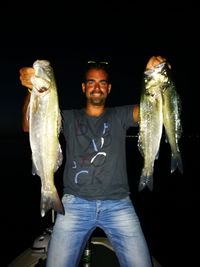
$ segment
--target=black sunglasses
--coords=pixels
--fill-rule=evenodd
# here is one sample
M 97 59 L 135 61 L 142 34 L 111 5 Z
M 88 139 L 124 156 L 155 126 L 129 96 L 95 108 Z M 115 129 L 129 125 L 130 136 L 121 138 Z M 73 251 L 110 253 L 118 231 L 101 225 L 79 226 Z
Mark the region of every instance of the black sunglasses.
M 109 65 L 110 64 L 106 61 L 87 61 L 87 65 L 89 66 L 100 67 L 108 67 Z

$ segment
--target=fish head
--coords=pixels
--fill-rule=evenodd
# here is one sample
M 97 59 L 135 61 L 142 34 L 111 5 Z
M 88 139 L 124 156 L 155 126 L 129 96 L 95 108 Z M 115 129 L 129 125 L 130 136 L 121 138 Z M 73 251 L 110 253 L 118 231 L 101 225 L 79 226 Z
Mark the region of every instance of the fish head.
M 161 93 L 161 89 L 165 90 L 165 86 L 168 82 L 167 63 L 165 62 L 163 62 L 159 64 L 153 69 L 145 71 L 144 76 L 145 74 L 145 80 L 144 78 L 145 84 L 145 94 L 150 98 L 148 99 L 152 102 L 159 97 Z
M 49 92 L 50 85 L 51 85 L 52 78 L 53 72 L 52 74 L 52 69 L 50 65 L 50 62 L 46 60 L 37 60 L 33 63 L 33 67 L 35 71 L 35 76 L 34 74 L 31 78 L 31 81 L 33 85 L 33 90 L 34 90 L 36 94 L 45 94 Z

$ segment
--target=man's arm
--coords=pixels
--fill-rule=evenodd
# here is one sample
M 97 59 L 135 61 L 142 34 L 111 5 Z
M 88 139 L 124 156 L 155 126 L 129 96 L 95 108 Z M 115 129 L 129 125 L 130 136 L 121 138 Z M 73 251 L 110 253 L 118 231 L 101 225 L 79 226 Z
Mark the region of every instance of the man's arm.
M 134 105 L 133 112 L 133 116 L 134 122 L 138 123 L 139 119 L 139 105 Z
M 22 128 L 24 132 L 29 132 L 29 108 L 30 98 L 31 94 L 28 92 L 24 100 L 24 103 L 22 109 Z
M 26 96 L 25 97 L 22 109 L 22 128 L 24 132 L 29 132 L 29 105 L 31 93 L 32 87 L 31 77 L 34 75 L 34 69 L 29 67 L 24 67 L 19 70 L 20 76 L 20 78 L 19 76 L 22 85 L 26 87 L 28 91 Z

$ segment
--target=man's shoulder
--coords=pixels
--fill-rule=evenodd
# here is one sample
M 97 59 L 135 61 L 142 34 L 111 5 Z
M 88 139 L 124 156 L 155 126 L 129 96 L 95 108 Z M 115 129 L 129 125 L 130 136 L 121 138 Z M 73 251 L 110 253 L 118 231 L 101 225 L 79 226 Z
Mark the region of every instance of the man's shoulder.
M 133 104 L 129 105 L 122 105 L 110 107 L 107 107 L 107 110 L 111 112 L 118 112 L 122 111 L 133 110 L 133 109 L 135 105 Z
M 68 117 L 71 116 L 69 117 L 75 116 L 73 117 L 79 116 L 83 114 L 83 109 L 65 109 L 61 110 L 61 113 L 63 117 Z

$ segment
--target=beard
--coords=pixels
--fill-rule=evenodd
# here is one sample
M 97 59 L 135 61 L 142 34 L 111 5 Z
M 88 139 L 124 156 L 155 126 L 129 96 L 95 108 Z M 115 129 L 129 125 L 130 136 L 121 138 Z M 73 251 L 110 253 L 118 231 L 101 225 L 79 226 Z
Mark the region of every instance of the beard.
M 100 106 L 104 105 L 106 100 L 107 96 L 104 95 L 106 94 L 100 93 L 99 95 L 95 95 L 95 92 L 91 92 L 91 94 L 87 97 L 87 101 L 88 103 L 93 105 L 96 106 Z

